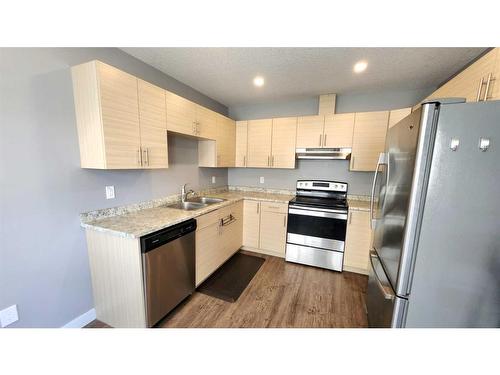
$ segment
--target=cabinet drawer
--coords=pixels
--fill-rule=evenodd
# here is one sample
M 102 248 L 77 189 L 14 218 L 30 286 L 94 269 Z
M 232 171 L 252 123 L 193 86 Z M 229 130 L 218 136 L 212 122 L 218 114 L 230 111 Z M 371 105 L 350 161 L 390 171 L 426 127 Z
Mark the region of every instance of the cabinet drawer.
M 264 212 L 286 213 L 288 212 L 288 204 L 286 203 L 279 203 L 261 202 L 261 210 Z
M 206 214 L 200 216 L 196 218 L 197 224 L 197 229 L 201 229 L 213 224 L 218 223 L 220 216 L 221 210 L 219 209 Z

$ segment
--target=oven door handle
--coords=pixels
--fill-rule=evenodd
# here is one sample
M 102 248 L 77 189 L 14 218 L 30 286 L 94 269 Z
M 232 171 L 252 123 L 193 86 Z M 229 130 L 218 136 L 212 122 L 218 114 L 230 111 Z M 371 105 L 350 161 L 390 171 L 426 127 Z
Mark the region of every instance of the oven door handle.
M 347 221 L 347 214 L 343 213 L 335 213 L 323 211 L 310 210 L 306 210 L 293 208 L 289 208 L 289 209 L 288 213 L 294 215 L 311 216 L 329 218 L 345 220 Z

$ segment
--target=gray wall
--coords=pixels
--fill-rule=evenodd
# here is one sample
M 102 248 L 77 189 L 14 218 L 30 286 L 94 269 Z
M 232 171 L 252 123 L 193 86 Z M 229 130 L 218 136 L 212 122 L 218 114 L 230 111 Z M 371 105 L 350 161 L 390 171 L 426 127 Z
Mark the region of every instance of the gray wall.
M 338 94 L 336 100 L 336 113 L 343 113 L 369 111 L 388 110 L 409 107 L 414 105 L 434 91 L 435 87 L 421 90 L 391 91 L 364 93 L 358 93 Z M 248 105 L 234 106 L 229 108 L 229 116 L 236 120 L 245 120 L 262 118 L 294 116 L 309 115 L 314 115 L 318 113 L 318 96 L 305 97 L 282 101 L 271 101 Z
M 369 195 L 371 185 L 372 174 L 364 172 L 349 172 L 347 161 L 334 160 L 330 161 L 314 161 L 304 160 L 298 162 L 295 170 L 253 169 L 229 169 L 229 185 L 236 185 L 293 189 L 297 179 L 308 178 L 330 179 L 349 183 L 349 193 L 359 195 Z M 393 91 L 370 93 L 356 93 L 337 95 L 336 113 L 387 110 L 408 107 L 414 105 L 434 91 L 434 88 L 419 90 Z M 229 107 L 229 114 L 232 118 L 240 120 L 288 116 L 313 115 L 318 114 L 318 97 L 307 97 L 286 101 L 280 101 L 233 107 Z M 265 184 L 259 184 L 259 176 L 265 177 Z
M 117 49 L 0 49 L 0 305 L 0 309 L 17 303 L 20 320 L 11 327 L 59 327 L 92 308 L 93 304 L 84 230 L 79 226 L 79 212 L 137 202 L 176 193 L 181 183 L 188 182 L 194 187 L 227 185 L 227 169 L 197 168 L 197 141 L 176 136 L 169 138 L 169 150 L 170 166 L 169 170 L 141 171 L 135 170 L 119 171 L 86 170 L 79 167 L 79 156 L 70 71 L 70 66 L 93 59 L 100 59 L 151 82 L 180 94 L 223 113 L 227 111 L 225 107 Z M 105 200 L 105 185 L 115 185 L 116 200 Z M 217 183 L 212 185 L 209 178 L 213 175 L 217 177 Z
M 323 179 L 347 182 L 349 185 L 348 189 L 350 194 L 363 195 L 368 195 L 370 190 L 372 176 L 372 172 L 349 172 L 348 167 L 350 162 L 343 160 L 297 160 L 296 169 L 269 169 L 247 168 L 230 168 L 228 179 L 230 185 L 234 185 L 260 187 L 284 189 L 295 189 L 297 179 Z M 265 180 L 265 184 L 261 184 L 258 179 L 263 176 Z

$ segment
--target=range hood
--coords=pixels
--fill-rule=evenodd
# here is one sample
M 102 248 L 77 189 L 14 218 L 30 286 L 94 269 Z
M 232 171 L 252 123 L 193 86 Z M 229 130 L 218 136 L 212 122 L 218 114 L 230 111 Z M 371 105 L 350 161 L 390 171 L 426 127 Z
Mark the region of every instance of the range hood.
M 297 159 L 326 159 L 333 160 L 331 159 L 349 160 L 351 155 L 351 150 L 350 146 L 349 148 L 296 148 L 296 155 Z

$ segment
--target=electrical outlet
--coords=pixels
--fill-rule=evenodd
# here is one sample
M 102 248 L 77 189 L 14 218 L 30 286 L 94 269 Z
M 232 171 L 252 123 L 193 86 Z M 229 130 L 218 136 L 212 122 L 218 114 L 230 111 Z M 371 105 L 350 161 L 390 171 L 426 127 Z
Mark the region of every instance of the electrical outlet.
M 114 186 L 107 186 L 105 187 L 106 193 L 106 199 L 114 199 L 115 197 L 115 193 Z
M 263 184 L 265 180 L 263 176 L 261 176 L 260 179 L 260 183 Z
M 7 326 L 19 320 L 18 316 L 17 305 L 13 305 L 1 311 L 0 312 L 0 324 L 2 328 Z
M 212 176 L 212 184 L 215 184 L 216 182 L 216 177 L 214 176 Z

